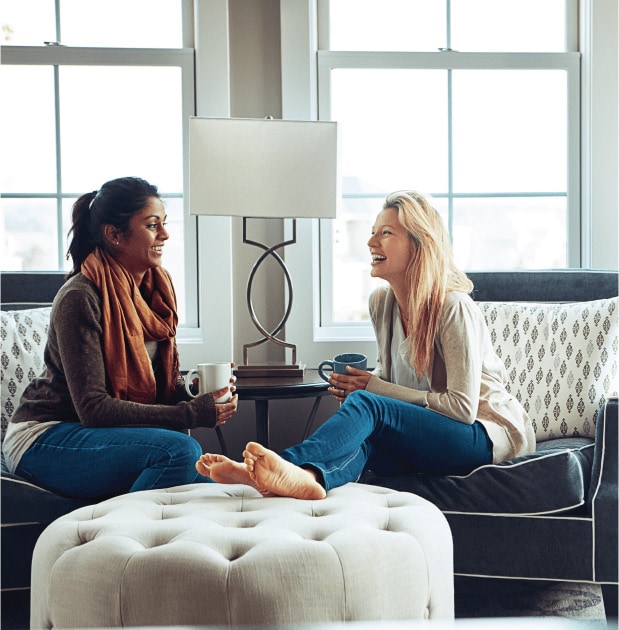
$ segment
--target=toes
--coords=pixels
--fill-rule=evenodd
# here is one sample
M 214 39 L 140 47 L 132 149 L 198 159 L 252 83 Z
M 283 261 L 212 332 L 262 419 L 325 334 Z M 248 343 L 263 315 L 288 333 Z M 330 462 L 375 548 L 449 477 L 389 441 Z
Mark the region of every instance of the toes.
M 201 460 L 203 460 L 205 464 L 209 465 L 215 463 L 217 463 L 223 461 L 221 455 L 208 453 L 206 453 L 202 455 Z
M 247 469 L 251 471 L 253 471 L 255 467 L 255 461 L 254 459 L 249 457 L 245 457 L 244 459 L 244 463 Z
M 195 467 L 197 471 L 197 472 L 204 476 L 209 476 L 210 471 L 209 467 L 205 463 L 200 460 L 199 460 L 195 462 Z
M 247 472 L 250 478 L 254 481 L 256 481 L 256 474 L 254 465 L 254 461 L 251 459 L 246 458 L 244 461 Z
M 246 451 L 255 459 L 262 457 L 267 454 L 268 450 L 260 444 L 256 442 L 249 442 L 246 446 Z
M 247 472 L 250 478 L 254 481 L 256 481 L 256 471 L 252 468 L 247 467 Z

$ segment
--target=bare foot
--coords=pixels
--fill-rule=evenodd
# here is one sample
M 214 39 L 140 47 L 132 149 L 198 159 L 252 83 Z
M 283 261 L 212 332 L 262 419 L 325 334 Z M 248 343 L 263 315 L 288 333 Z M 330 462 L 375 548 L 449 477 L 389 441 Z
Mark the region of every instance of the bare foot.
M 246 466 L 242 463 L 234 461 L 220 454 L 216 454 L 204 453 L 196 462 L 195 466 L 197 471 L 202 475 L 210 478 L 219 483 L 230 484 L 242 484 L 249 485 L 255 488 L 256 484 L 249 474 Z
M 322 499 L 326 497 L 326 491 L 316 480 L 315 474 L 311 471 L 299 467 L 283 459 L 276 453 L 255 442 L 249 442 L 243 454 L 246 468 L 250 477 L 254 482 L 261 493 L 269 492 L 273 495 L 305 499 Z

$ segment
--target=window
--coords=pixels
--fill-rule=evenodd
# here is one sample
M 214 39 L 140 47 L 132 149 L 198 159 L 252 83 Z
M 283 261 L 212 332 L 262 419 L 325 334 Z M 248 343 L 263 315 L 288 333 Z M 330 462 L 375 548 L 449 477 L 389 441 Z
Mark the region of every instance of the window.
M 340 121 L 342 140 L 343 199 L 341 216 L 334 222 L 320 222 L 320 338 L 372 338 L 367 311 L 368 295 L 375 284 L 369 279 L 369 258 L 365 244 L 373 221 L 387 192 L 409 188 L 431 194 L 451 233 L 457 263 L 465 270 L 557 268 L 580 265 L 580 208 L 579 159 L 580 55 L 565 49 L 578 15 L 576 2 L 523 0 L 386 0 L 380 3 L 363 0 L 326 0 L 320 4 L 318 70 L 319 118 Z
M 3 251 L 2 268 L 8 270 L 60 270 L 70 268 L 65 258 L 72 203 L 82 193 L 96 189 L 106 180 L 127 175 L 137 175 L 157 185 L 166 205 L 170 235 L 164 264 L 173 276 L 179 299 L 179 317 L 184 326 L 197 326 L 197 280 L 195 220 L 186 220 L 183 199 L 186 122 L 194 112 L 194 72 L 193 49 L 183 47 L 183 22 L 192 9 L 191 3 L 180 0 L 101 0 L 86 2 L 79 0 L 2 0 L 2 65 L 0 71 L 3 93 L 0 115 L 3 146 L 0 182 L 3 197 L 0 230 Z

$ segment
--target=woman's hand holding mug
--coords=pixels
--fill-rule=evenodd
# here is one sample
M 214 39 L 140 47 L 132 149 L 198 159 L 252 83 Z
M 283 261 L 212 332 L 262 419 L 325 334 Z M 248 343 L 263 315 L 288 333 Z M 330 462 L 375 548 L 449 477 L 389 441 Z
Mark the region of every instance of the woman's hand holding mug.
M 333 360 L 326 360 L 320 363 L 318 367 L 319 376 L 331 384 L 329 391 L 341 404 L 344 401 L 347 395 L 353 391 L 360 389 L 365 389 L 371 377 L 371 373 L 366 370 L 367 364 L 367 358 L 365 355 L 356 353 L 346 353 L 334 357 Z M 324 367 L 331 368 L 330 375 L 327 375 Z
M 198 364 L 197 369 L 192 369 L 188 372 L 185 385 L 187 392 L 193 397 L 211 393 L 216 404 L 216 411 L 217 415 L 216 426 L 224 424 L 237 411 L 238 397 L 235 386 L 236 378 L 232 373 L 233 362 L 225 363 L 204 363 Z M 190 381 L 197 392 L 195 395 L 189 386 Z
M 209 393 L 212 393 L 216 403 L 223 403 L 228 401 L 232 397 L 233 389 L 230 384 L 235 382 L 236 378 L 232 374 L 232 369 L 233 363 L 228 362 L 224 363 L 200 363 L 196 368 L 188 371 L 185 385 L 187 392 L 193 397 Z M 197 390 L 197 394 L 192 391 L 189 384 L 190 380 Z

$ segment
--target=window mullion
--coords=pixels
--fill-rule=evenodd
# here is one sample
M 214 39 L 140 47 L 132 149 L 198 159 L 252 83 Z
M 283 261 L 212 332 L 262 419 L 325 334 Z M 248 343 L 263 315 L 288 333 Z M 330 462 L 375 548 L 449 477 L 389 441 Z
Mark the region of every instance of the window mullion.
M 447 158 L 448 162 L 447 169 L 448 200 L 447 217 L 447 228 L 452 243 L 454 239 L 453 222 L 454 224 L 453 171 L 453 78 L 451 69 L 447 69 Z M 451 50 L 451 0 L 446 0 L 446 52 Z
M 448 209 L 447 226 L 449 235 L 452 241 L 454 237 L 453 230 L 453 212 L 454 208 L 453 197 L 454 192 L 453 185 L 453 83 L 452 70 L 447 69 L 447 114 L 448 118 L 447 125 L 447 156 L 448 164 L 447 168 L 448 200 Z
M 451 0 L 446 0 L 446 50 L 451 51 Z
M 61 25 L 60 0 L 55 0 L 55 22 L 56 42 L 60 44 L 62 40 Z
M 55 148 L 56 170 L 56 212 L 57 234 L 57 254 L 58 268 L 62 269 L 64 264 L 63 257 L 63 230 L 62 201 L 62 159 L 60 119 L 60 69 L 58 65 L 53 65 L 54 77 L 54 97 L 55 119 L 55 134 L 56 144 Z

